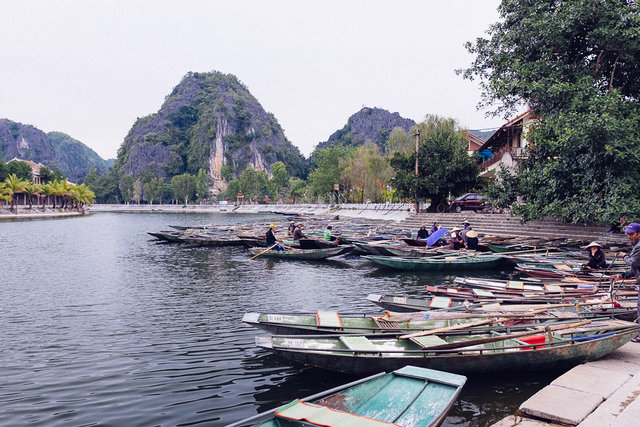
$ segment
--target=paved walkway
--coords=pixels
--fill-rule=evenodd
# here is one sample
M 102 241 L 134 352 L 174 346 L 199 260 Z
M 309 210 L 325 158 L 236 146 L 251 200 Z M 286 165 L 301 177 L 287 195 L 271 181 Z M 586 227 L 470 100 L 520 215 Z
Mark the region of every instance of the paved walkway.
M 522 404 L 518 415 L 512 415 L 496 423 L 491 427 L 536 427 L 566 425 L 585 427 L 631 427 L 640 425 L 640 344 L 628 343 L 605 357 L 596 361 L 579 365 L 562 375 Z

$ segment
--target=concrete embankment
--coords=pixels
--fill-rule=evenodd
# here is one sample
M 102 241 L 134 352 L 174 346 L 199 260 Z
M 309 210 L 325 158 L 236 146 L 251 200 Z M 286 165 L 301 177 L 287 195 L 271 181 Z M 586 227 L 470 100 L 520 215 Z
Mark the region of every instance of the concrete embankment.
M 544 238 L 552 239 L 561 238 L 583 241 L 593 241 L 614 246 L 623 246 L 629 244 L 625 234 L 610 234 L 605 232 L 606 226 L 599 224 L 586 225 L 568 224 L 553 219 L 522 223 L 521 218 L 507 214 L 491 213 L 478 213 L 471 211 L 463 211 L 459 213 L 414 213 L 412 204 L 387 203 L 385 204 L 345 204 L 332 206 L 328 204 L 280 204 L 258 205 L 138 205 L 94 205 L 88 209 L 93 212 L 107 211 L 124 212 L 160 212 L 205 213 L 209 212 L 244 213 L 277 213 L 289 215 L 302 215 L 332 218 L 336 216 L 343 218 L 358 218 L 388 222 L 399 230 L 415 232 L 423 224 L 429 229 L 434 222 L 438 222 L 441 226 L 447 228 L 460 227 L 466 218 L 474 229 L 481 234 L 486 235 Z
M 623 427 L 640 425 L 640 351 L 640 344 L 628 343 L 600 360 L 579 365 L 562 375 L 522 404 L 519 414 L 510 416 L 496 423 L 491 427 L 536 427 L 566 425 L 585 427 Z
M 59 218 L 80 216 L 84 214 L 76 211 L 60 211 L 47 208 L 44 212 L 39 208 L 30 209 L 22 209 L 18 209 L 18 213 L 15 213 L 8 210 L 0 210 L 0 221 L 14 221 L 38 219 Z

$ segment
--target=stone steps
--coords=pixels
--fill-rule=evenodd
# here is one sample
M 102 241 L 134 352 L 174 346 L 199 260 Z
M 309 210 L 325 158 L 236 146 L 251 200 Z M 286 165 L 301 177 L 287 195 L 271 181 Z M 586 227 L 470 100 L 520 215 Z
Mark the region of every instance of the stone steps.
M 429 230 L 434 222 L 438 222 L 441 226 L 446 228 L 461 227 L 465 219 L 469 221 L 473 229 L 480 233 L 487 235 L 512 236 L 518 236 L 538 238 L 563 238 L 581 241 L 597 241 L 605 244 L 622 246 L 629 244 L 628 240 L 624 234 L 610 234 L 605 232 L 607 227 L 599 224 L 584 225 L 564 223 L 558 220 L 536 221 L 522 224 L 520 218 L 505 214 L 495 214 L 477 213 L 465 211 L 459 214 L 455 213 L 423 213 L 413 214 L 397 224 L 402 229 L 410 230 L 415 233 L 421 225 L 425 225 Z

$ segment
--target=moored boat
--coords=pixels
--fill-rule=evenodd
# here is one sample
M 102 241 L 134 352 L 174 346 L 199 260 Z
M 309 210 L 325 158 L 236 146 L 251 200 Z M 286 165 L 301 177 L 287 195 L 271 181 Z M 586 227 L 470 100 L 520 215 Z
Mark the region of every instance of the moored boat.
M 433 369 L 442 369 L 461 374 L 472 374 L 499 373 L 564 368 L 600 358 L 625 344 L 640 333 L 640 325 L 630 322 L 605 320 L 594 322 L 586 320 L 569 324 L 532 328 L 526 332 L 487 334 L 433 333 L 426 332 L 397 337 L 362 335 L 305 335 L 256 337 L 256 345 L 288 360 L 335 371 L 361 375 L 384 370 L 393 370 L 408 364 Z
M 337 247 L 318 249 L 288 249 L 284 251 L 269 250 L 259 247 L 251 247 L 246 249 L 253 255 L 259 255 L 262 257 L 266 257 L 288 259 L 311 260 L 320 260 L 344 254 L 350 251 L 354 247 L 350 246 L 339 246 Z
M 399 425 L 407 427 L 428 427 L 440 425 L 458 397 L 467 377 L 442 371 L 409 366 L 405 366 L 387 374 L 383 372 L 315 395 L 293 401 L 278 408 L 235 423 L 228 427 L 251 426 L 271 427 L 290 426 L 327 425 L 349 425 L 368 426 Z
M 498 266 L 502 261 L 502 257 L 498 255 L 488 255 L 467 254 L 463 255 L 451 255 L 431 257 L 413 258 L 406 258 L 391 256 L 373 256 L 375 255 L 364 256 L 364 258 L 379 266 L 393 269 L 419 271 L 442 271 L 459 270 L 482 269 L 492 268 Z

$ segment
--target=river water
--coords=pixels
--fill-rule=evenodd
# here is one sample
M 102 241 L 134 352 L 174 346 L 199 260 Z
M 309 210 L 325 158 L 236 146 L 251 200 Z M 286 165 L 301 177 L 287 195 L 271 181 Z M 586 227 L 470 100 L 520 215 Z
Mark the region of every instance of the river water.
M 169 229 L 167 225 L 232 224 L 271 220 L 285 227 L 287 218 L 236 214 L 97 213 L 83 217 L 10 222 L 0 222 L 0 246 L 3 256 L 0 278 L 0 367 L 0 425 L 68 426 L 85 425 L 123 426 L 224 425 L 279 405 L 357 379 L 346 375 L 291 364 L 255 347 L 254 337 L 262 333 L 240 322 L 247 311 L 312 311 L 319 309 L 374 312 L 379 310 L 365 299 L 369 293 L 423 294 L 425 284 L 440 283 L 447 277 L 437 274 L 417 274 L 380 271 L 358 257 L 342 257 L 322 263 L 251 259 L 243 248 L 212 248 L 156 243 L 145 232 Z M 559 374 L 554 372 L 470 378 L 444 426 L 485 426 L 514 412 L 521 403 Z

